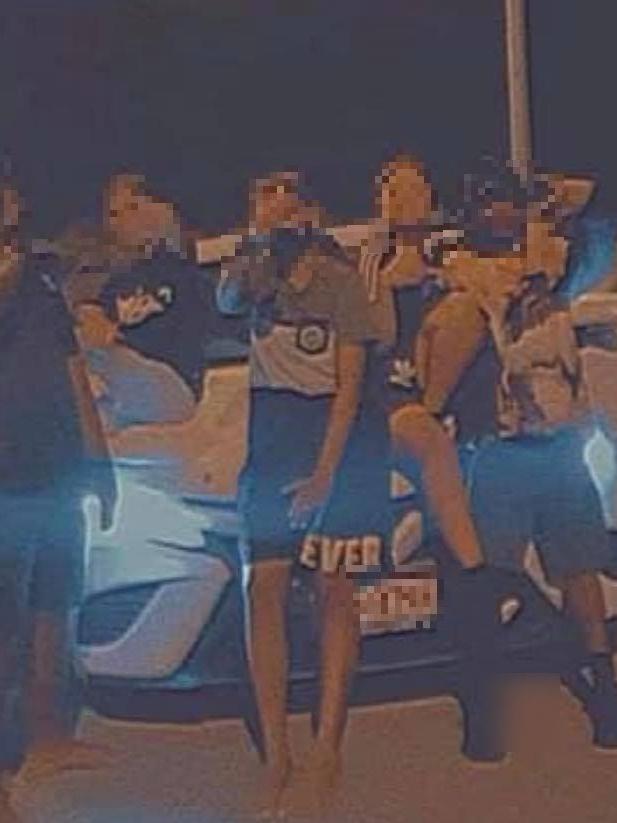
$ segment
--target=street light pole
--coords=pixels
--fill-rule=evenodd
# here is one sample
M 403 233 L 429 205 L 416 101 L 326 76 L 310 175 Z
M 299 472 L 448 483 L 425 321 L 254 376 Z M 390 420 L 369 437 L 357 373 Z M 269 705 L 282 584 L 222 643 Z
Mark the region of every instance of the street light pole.
M 505 27 L 507 63 L 507 79 L 509 115 L 510 160 L 514 169 L 525 180 L 530 173 L 532 166 L 532 139 L 527 48 L 526 0 L 505 0 Z

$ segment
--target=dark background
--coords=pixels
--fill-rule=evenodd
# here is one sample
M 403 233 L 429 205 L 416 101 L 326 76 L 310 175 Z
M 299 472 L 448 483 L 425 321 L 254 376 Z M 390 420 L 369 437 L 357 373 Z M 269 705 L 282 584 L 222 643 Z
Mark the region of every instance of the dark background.
M 404 148 L 424 158 L 444 195 L 451 197 L 462 172 L 483 152 L 507 155 L 502 0 L 332 0 L 325 2 L 238 0 L 0 0 L 0 147 L 12 154 L 17 174 L 32 203 L 39 229 L 53 234 L 77 217 L 94 216 L 102 183 L 114 170 L 129 169 L 146 173 L 155 188 L 178 203 L 186 219 L 209 232 L 219 232 L 243 219 L 247 178 L 270 169 L 296 166 L 306 171 L 317 195 L 338 219 L 362 218 L 370 213 L 372 179 L 383 159 Z M 537 163 L 550 169 L 595 172 L 603 182 L 598 207 L 617 212 L 617 162 L 613 156 L 617 133 L 612 110 L 617 62 L 611 0 L 530 0 L 532 82 Z

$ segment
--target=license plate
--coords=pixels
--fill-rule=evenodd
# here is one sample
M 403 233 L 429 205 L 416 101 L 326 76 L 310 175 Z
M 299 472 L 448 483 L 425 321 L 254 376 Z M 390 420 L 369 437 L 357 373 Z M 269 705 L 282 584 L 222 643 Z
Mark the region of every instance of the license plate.
M 430 628 L 438 612 L 438 584 L 435 576 L 403 576 L 387 579 L 361 589 L 356 593 L 356 603 L 359 609 L 362 635 L 370 635 L 401 632 Z

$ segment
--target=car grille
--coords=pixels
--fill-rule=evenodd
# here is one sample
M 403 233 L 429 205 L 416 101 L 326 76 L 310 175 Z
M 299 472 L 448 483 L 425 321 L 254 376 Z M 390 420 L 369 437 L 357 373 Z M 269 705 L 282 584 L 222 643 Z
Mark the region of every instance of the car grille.
M 120 638 L 136 620 L 158 588 L 160 584 L 154 583 L 106 592 L 93 596 L 86 601 L 81 613 L 78 630 L 78 642 L 83 645 L 102 645 L 111 643 Z

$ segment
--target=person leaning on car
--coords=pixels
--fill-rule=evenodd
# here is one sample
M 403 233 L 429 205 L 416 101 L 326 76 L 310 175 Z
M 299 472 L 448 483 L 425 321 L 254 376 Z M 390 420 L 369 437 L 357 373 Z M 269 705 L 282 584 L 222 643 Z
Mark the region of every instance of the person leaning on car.
M 253 193 L 253 229 L 232 259 L 224 261 L 218 296 L 222 312 L 249 314 L 251 330 L 250 379 L 251 383 L 248 455 L 240 486 L 240 505 L 253 567 L 248 596 L 247 640 L 254 684 L 264 732 L 271 806 L 277 807 L 289 780 L 291 767 L 286 725 L 287 681 L 287 645 L 285 635 L 285 610 L 292 563 L 295 559 L 317 573 L 323 596 L 322 674 L 319 724 L 309 770 L 315 796 L 325 797 L 338 778 L 348 685 L 357 655 L 359 628 L 350 569 L 379 571 L 389 536 L 389 435 L 381 383 L 371 372 L 380 368 L 374 345 L 377 341 L 363 280 L 342 250 L 318 227 L 315 209 L 302 194 L 297 173 L 276 174 L 256 184 Z
M 54 260 L 48 257 L 38 258 L 31 252 L 25 237 L 25 208 L 13 186 L 3 200 L 14 208 L 4 210 L 2 231 L 4 264 L 0 272 L 0 435 L 0 658 L 2 717 L 8 723 L 15 714 L 11 734 L 26 737 L 28 749 L 24 773 L 81 764 L 93 756 L 93 750 L 72 741 L 72 729 L 67 719 L 72 665 L 72 630 L 82 591 L 84 556 L 84 532 L 83 497 L 93 495 L 99 499 L 103 528 L 112 526 L 117 490 L 102 429 L 96 410 L 69 314 L 54 275 Z M 28 729 L 17 729 L 17 716 L 25 701 Z M 32 672 L 26 681 L 26 668 Z M 16 750 L 15 759 L 24 755 Z

